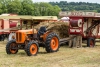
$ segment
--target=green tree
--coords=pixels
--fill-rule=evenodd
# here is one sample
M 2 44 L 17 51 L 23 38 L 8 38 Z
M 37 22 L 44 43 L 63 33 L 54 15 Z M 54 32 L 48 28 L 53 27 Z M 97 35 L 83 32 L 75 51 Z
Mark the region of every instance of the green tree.
M 20 0 L 12 0 L 14 1 L 10 1 L 7 6 L 8 9 L 8 13 L 14 13 L 19 14 L 20 10 L 21 12 L 20 8 L 21 10 L 21 5 Z
M 2 13 L 8 13 L 7 7 L 8 3 L 12 0 L 0 0 L 0 2 L 2 6 L 2 7 L 1 10 L 2 8 Z
M 48 15 L 48 9 L 51 7 L 49 6 L 53 6 L 48 3 L 41 2 L 39 5 L 39 10 L 41 15 L 44 16 Z
M 33 0 L 23 0 L 21 1 L 22 7 L 20 13 L 20 14 L 25 15 L 34 15 L 34 5 L 32 1 Z
M 98 10 L 96 11 L 100 13 L 100 9 L 96 9 Z
M 41 16 L 55 16 L 53 15 L 58 16 L 59 11 L 61 10 L 57 5 L 53 6 L 51 4 L 47 3 L 40 2 L 42 3 L 38 3 L 37 2 L 38 6 L 39 7 L 35 6 L 36 9 L 34 10 L 38 9 Z M 36 5 L 35 3 L 34 5 Z
M 58 2 L 49 2 L 50 4 L 54 6 L 57 5 L 61 8 L 62 11 L 74 11 L 72 10 L 81 11 L 97 11 L 99 8 L 100 4 L 99 3 L 95 3 L 83 2 L 69 2 L 65 1 L 62 1 Z
M 2 14 L 2 4 L 0 2 L 0 14 Z
M 54 15 L 57 16 L 58 16 L 58 15 L 61 10 L 56 4 L 53 8 L 54 10 Z
M 39 4 L 38 3 L 34 3 L 34 15 L 36 16 L 40 16 L 41 15 L 39 9 Z

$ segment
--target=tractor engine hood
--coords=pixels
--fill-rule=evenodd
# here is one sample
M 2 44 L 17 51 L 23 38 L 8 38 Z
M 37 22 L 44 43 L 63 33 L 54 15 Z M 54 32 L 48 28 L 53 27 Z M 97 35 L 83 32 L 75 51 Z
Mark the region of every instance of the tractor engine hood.
M 30 30 L 19 30 L 15 33 L 21 32 L 19 33 L 29 34 L 33 34 L 33 29 L 28 29 Z
M 28 37 L 28 35 L 35 34 L 36 33 L 37 35 L 37 33 L 36 29 L 30 29 L 28 30 L 18 30 L 16 33 L 16 43 L 24 43 L 25 41 Z

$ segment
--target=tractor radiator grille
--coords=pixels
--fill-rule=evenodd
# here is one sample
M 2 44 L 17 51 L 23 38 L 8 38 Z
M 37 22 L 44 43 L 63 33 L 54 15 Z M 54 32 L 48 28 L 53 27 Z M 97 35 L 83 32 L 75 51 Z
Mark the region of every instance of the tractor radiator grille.
M 20 42 L 22 38 L 22 34 L 19 32 L 16 33 L 16 38 L 17 42 Z

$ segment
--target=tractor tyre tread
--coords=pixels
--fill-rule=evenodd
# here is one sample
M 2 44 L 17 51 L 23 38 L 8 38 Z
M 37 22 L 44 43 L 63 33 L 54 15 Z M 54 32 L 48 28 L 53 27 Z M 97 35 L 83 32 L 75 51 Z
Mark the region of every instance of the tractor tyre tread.
M 6 48 L 6 53 L 9 54 L 13 54 L 11 53 L 9 47 L 10 49 L 10 44 L 14 42 L 16 43 L 16 40 L 14 39 L 12 40 L 11 40 L 7 43 Z M 18 51 L 18 50 L 14 53 L 15 55 Z
M 46 39 L 45 44 L 45 48 L 48 53 L 53 52 L 57 52 L 59 50 L 59 46 L 58 46 L 57 50 L 52 50 L 50 46 L 51 39 L 54 37 L 57 37 L 58 38 L 58 42 L 59 42 L 59 38 L 57 34 L 53 32 L 51 33 L 49 33 Z M 59 45 L 59 43 L 57 44 Z
M 32 56 L 32 54 L 30 52 L 30 47 L 32 44 L 36 44 L 38 48 L 37 49 L 36 55 L 35 53 L 33 56 L 36 56 L 39 50 L 39 46 L 37 42 L 33 41 L 30 41 L 27 46 L 26 45 L 25 52 L 26 52 L 28 56 Z

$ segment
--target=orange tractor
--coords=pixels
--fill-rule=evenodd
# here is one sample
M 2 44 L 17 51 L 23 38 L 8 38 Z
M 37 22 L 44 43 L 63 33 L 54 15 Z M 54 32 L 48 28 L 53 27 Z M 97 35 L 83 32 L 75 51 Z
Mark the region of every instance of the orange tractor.
M 26 51 L 24 52 L 26 52 L 28 56 L 36 55 L 38 52 L 40 46 L 45 47 L 45 49 L 48 53 L 51 52 L 57 52 L 59 48 L 59 38 L 57 34 L 51 31 L 46 30 L 46 27 L 42 26 L 39 30 L 34 29 L 20 30 L 19 30 L 15 32 L 16 34 L 16 35 L 11 37 L 14 38 L 8 42 L 6 46 L 6 53 L 9 54 L 16 54 L 17 53 L 19 49 L 22 49 Z M 28 25 L 27 24 L 26 21 L 24 24 Z

